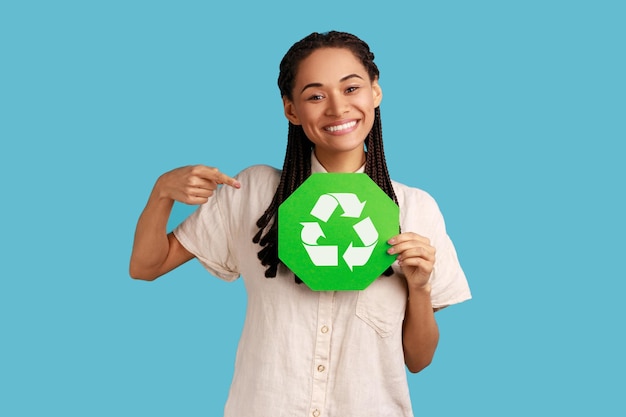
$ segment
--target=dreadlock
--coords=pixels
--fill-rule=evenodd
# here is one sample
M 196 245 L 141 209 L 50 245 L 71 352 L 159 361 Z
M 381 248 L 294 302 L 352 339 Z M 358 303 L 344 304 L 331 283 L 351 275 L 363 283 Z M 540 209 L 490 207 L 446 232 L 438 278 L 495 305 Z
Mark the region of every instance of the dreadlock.
M 258 257 L 266 268 L 265 277 L 271 278 L 276 276 L 279 261 L 278 254 L 278 223 L 276 217 L 279 206 L 311 175 L 311 153 L 313 145 L 305 135 L 302 127 L 289 123 L 287 147 L 280 181 L 270 205 L 256 223 L 259 229 L 253 239 L 253 243 L 258 243 L 262 248 L 258 253 Z M 301 283 L 300 279 L 296 277 L 296 282 Z M 266 235 L 262 233 L 267 229 Z
M 270 205 L 256 223 L 259 229 L 252 240 L 263 248 L 257 253 L 262 265 L 266 266 L 265 276 L 270 279 L 276 276 L 278 267 L 281 262 L 278 256 L 278 225 L 277 216 L 278 208 L 311 174 L 311 154 L 314 145 L 306 136 L 302 127 L 289 122 L 287 146 L 280 181 Z M 282 96 L 292 100 L 292 92 L 299 63 L 316 50 L 325 47 L 333 47 L 349 49 L 363 64 L 371 80 L 379 79 L 379 71 L 374 61 L 374 55 L 370 50 L 368 45 L 356 36 L 343 32 L 332 31 L 321 34 L 313 33 L 292 46 L 280 62 L 278 84 Z M 373 127 L 365 141 L 366 152 L 365 173 L 397 204 L 397 200 L 388 171 L 383 148 L 380 108 L 376 107 Z M 384 273 L 387 277 L 393 273 L 390 266 Z M 303 282 L 296 276 L 296 282 Z

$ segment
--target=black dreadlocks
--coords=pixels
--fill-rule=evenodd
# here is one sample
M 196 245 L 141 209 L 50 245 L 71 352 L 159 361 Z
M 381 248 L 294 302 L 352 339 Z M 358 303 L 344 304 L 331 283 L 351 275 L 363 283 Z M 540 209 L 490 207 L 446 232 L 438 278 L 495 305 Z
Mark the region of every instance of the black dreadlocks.
M 311 153 L 314 145 L 306 136 L 301 126 L 289 123 L 287 147 L 280 181 L 272 201 L 264 213 L 257 221 L 259 230 L 253 238 L 253 242 L 261 246 L 258 256 L 262 263 L 266 267 L 265 276 L 271 278 L 276 276 L 279 263 L 278 252 L 278 224 L 277 217 L 278 207 L 311 175 Z M 313 33 L 292 46 L 281 61 L 278 85 L 282 96 L 291 100 L 298 65 L 316 49 L 332 47 L 349 49 L 363 64 L 371 80 L 379 79 L 379 71 L 374 61 L 374 55 L 367 44 L 355 36 L 344 32 L 331 31 L 323 34 Z M 391 198 L 397 203 L 397 198 L 393 189 L 386 162 L 383 147 L 380 108 L 376 108 L 373 126 L 365 141 L 366 153 L 365 173 Z M 384 275 L 390 276 L 392 272 L 389 267 Z M 297 276 L 295 282 L 302 282 Z

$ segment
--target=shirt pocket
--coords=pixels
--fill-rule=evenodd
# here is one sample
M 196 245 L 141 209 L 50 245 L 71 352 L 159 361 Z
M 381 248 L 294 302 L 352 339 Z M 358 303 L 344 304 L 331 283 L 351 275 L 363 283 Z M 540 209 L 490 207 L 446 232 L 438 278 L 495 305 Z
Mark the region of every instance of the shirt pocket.
M 356 316 L 377 332 L 380 337 L 384 338 L 389 336 L 401 327 L 405 312 L 407 297 L 407 292 L 406 285 L 403 278 L 395 274 L 389 277 L 381 276 L 367 288 L 359 292 L 356 304 Z

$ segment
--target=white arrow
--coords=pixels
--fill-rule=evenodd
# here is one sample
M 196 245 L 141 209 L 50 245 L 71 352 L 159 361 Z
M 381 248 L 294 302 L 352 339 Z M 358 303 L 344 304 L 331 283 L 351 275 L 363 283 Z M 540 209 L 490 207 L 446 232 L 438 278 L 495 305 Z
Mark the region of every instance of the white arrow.
M 365 246 L 369 246 L 375 243 L 378 239 L 378 233 L 371 220 L 369 216 L 359 222 L 353 226 L 353 228 Z
M 352 272 L 354 266 L 361 266 L 365 265 L 368 261 L 376 245 L 375 242 L 373 245 L 364 247 L 354 247 L 351 242 L 345 253 L 343 254 L 343 258 L 346 263 Z
M 306 244 L 313 245 L 317 245 L 317 240 L 321 237 L 326 237 L 320 225 L 316 222 L 300 222 L 303 227 L 301 233 L 301 237 L 302 241 Z
M 324 194 L 319 197 L 310 214 L 324 222 L 327 222 L 331 215 L 332 215 L 338 204 L 338 201 L 329 194 Z
M 351 193 L 331 193 L 331 195 L 337 199 L 342 208 L 344 212 L 343 217 L 359 218 L 366 203 L 367 202 L 360 202 L 358 198 L 355 194 Z
M 338 246 L 319 246 L 315 245 L 311 246 L 306 244 L 303 244 L 310 258 L 314 265 L 319 266 L 338 266 Z

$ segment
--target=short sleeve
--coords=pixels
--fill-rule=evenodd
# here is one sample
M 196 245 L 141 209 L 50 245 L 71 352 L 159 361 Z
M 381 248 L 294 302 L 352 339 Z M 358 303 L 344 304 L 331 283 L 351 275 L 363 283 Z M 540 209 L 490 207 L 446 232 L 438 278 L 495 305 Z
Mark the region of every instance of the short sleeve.
M 441 308 L 471 299 L 471 294 L 465 274 L 460 264 L 454 244 L 447 233 L 442 215 L 438 211 L 439 215 L 439 221 L 435 224 L 434 233 L 431 239 L 432 243 L 436 249 L 436 258 L 433 272 L 432 272 L 430 281 L 431 285 L 431 300 L 434 308 Z
M 232 281 L 238 278 L 240 274 L 237 267 L 235 259 L 230 249 L 231 245 L 230 239 L 232 235 L 230 230 L 231 226 L 227 216 L 224 216 L 224 211 L 232 203 L 228 187 L 221 187 L 216 192 L 206 203 L 202 205 L 173 230 L 174 235 L 185 248 L 194 255 L 205 268 L 213 275 L 227 281 Z
M 430 278 L 431 290 L 431 300 L 434 308 L 440 308 L 465 301 L 471 298 L 471 294 L 465 274 L 459 262 L 455 247 L 446 230 L 445 221 L 437 203 L 428 193 L 422 190 L 406 186 L 398 183 L 394 183 L 394 189 L 398 198 L 401 216 L 401 226 L 403 232 L 413 232 L 430 239 L 431 243 L 436 249 L 436 256 L 434 268 Z

